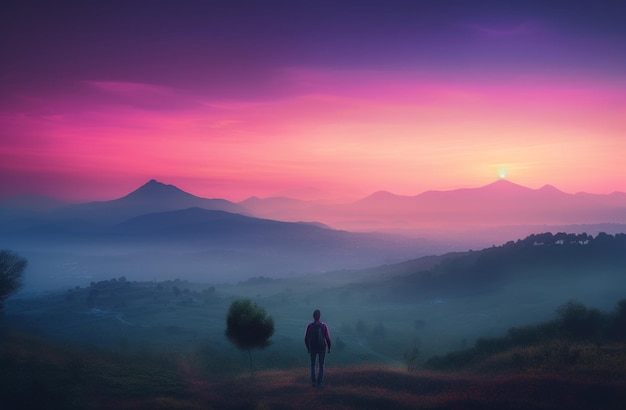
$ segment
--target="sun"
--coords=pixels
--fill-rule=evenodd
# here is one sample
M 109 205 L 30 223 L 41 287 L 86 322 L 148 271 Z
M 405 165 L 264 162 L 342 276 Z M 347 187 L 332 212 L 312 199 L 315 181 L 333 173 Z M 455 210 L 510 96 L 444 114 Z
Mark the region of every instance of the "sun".
M 504 167 L 499 167 L 498 170 L 498 177 L 501 179 L 506 179 L 507 175 L 507 169 Z

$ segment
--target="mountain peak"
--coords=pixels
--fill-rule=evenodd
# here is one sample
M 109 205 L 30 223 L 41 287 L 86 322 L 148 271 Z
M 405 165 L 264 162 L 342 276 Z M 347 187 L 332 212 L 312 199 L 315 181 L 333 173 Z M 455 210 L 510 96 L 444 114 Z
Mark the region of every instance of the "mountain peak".
M 149 181 L 139 188 L 140 189 L 148 188 L 150 189 L 166 187 L 174 187 L 174 185 L 166 184 L 160 182 L 155 179 L 150 179 Z
M 493 182 L 484 186 L 483 187 L 483 188 L 492 187 L 512 187 L 523 188 L 527 189 L 527 188 L 521 185 L 514 183 L 509 180 L 505 179 L 498 179 Z
M 379 190 L 370 195 L 369 198 L 381 199 L 385 199 L 394 197 L 398 196 L 388 191 L 383 190 Z
M 540 192 L 549 193 L 564 193 L 552 185 L 548 184 L 547 184 L 545 185 L 539 189 Z
M 121 199 L 155 200 L 162 200 L 166 198 L 183 197 L 195 197 L 195 196 L 181 190 L 175 186 L 162 183 L 152 178 L 151 180 L 126 196 Z
M 364 198 L 357 201 L 356 203 L 383 203 L 389 201 L 397 200 L 401 197 L 392 193 L 388 191 L 381 190 L 374 193 Z
M 519 193 L 531 191 L 531 189 L 515 183 L 505 179 L 500 179 L 491 183 L 480 188 L 479 189 L 483 191 L 487 191 L 503 193 L 511 194 L 512 193 Z

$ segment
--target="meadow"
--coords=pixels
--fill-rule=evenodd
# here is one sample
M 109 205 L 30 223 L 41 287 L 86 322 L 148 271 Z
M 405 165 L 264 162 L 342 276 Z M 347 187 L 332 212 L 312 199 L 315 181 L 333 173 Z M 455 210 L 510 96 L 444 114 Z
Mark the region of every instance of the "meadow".
M 413 372 L 382 365 L 334 366 L 329 373 L 327 386 L 323 390 L 311 389 L 305 369 L 279 369 L 240 373 L 227 376 L 204 368 L 198 355 L 183 354 L 125 353 L 69 347 L 31 336 L 4 332 L 1 339 L 0 359 L 3 369 L 0 379 L 0 405 L 4 408 L 91 409 L 288 409 L 292 408 L 367 409 L 393 408 L 402 409 L 584 409 L 592 408 L 619 409 L 626 398 L 624 360 L 626 356 L 626 345 L 611 346 L 610 359 L 621 359 L 621 365 L 611 365 L 615 372 L 608 376 L 592 376 L 585 372 L 591 367 L 598 368 L 581 359 L 573 367 L 547 369 L 539 367 L 521 370 L 508 365 L 490 366 L 489 371 L 468 370 L 444 371 L 420 370 Z M 516 350 L 496 356 L 516 355 Z M 608 358 L 594 362 L 608 363 Z M 587 350 L 594 351 L 594 346 L 587 346 Z M 592 352 L 597 357 L 605 353 Z M 487 357 L 482 363 L 491 363 Z

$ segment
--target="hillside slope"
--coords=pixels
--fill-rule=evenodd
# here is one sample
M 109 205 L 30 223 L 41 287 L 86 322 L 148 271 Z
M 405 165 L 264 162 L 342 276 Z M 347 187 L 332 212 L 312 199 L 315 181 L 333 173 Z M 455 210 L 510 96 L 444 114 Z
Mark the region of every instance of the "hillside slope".
M 87 352 L 65 348 L 25 335 L 4 333 L 0 341 L 0 360 L 4 366 L 0 377 L 0 408 L 90 409 L 214 409 L 379 409 L 383 408 L 404 409 L 587 409 L 592 408 L 621 409 L 626 396 L 623 377 L 610 380 L 584 378 L 573 375 L 508 373 L 495 376 L 429 372 L 410 373 L 386 367 L 363 366 L 348 368 L 328 367 L 327 384 L 324 390 L 310 389 L 306 367 L 298 369 L 263 371 L 224 379 L 205 374 L 188 355 L 165 357 L 116 355 L 102 352 Z

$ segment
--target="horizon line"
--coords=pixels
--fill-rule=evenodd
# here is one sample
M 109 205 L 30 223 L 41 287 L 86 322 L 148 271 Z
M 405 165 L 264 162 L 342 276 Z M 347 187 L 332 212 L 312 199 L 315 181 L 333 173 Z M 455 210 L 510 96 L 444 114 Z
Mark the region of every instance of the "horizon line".
M 563 191 L 554 185 L 549 183 L 544 184 L 538 188 L 534 188 L 514 182 L 507 178 L 500 177 L 486 184 L 477 186 L 469 186 L 447 189 L 428 189 L 415 194 L 398 194 L 388 190 L 382 189 L 374 191 L 367 195 L 343 200 L 330 200 L 322 198 L 312 199 L 301 199 L 296 196 L 292 196 L 277 194 L 266 196 L 261 196 L 252 194 L 241 200 L 232 200 L 225 197 L 211 196 L 201 196 L 181 188 L 175 184 L 163 182 L 156 178 L 151 178 L 146 182 L 133 189 L 125 194 L 109 199 L 100 199 L 72 201 L 57 197 L 36 192 L 24 192 L 13 195 L 5 196 L 0 196 L 0 201 L 9 201 L 13 199 L 23 199 L 29 197 L 36 197 L 57 202 L 66 205 L 79 204 L 97 202 L 106 202 L 121 199 L 133 193 L 147 185 L 154 182 L 164 186 L 171 186 L 185 193 L 204 199 L 219 199 L 238 204 L 254 198 L 262 200 L 279 198 L 290 199 L 305 202 L 327 203 L 342 204 L 356 202 L 366 199 L 378 194 L 389 194 L 397 197 L 412 198 L 430 192 L 450 192 L 464 190 L 481 189 L 496 184 L 504 182 L 519 187 L 531 190 L 536 191 L 546 188 L 553 188 L 565 194 L 572 195 L 586 194 L 591 195 L 607 196 L 626 193 L 623 191 L 615 190 L 606 194 L 599 194 L 586 191 L 570 192 Z

